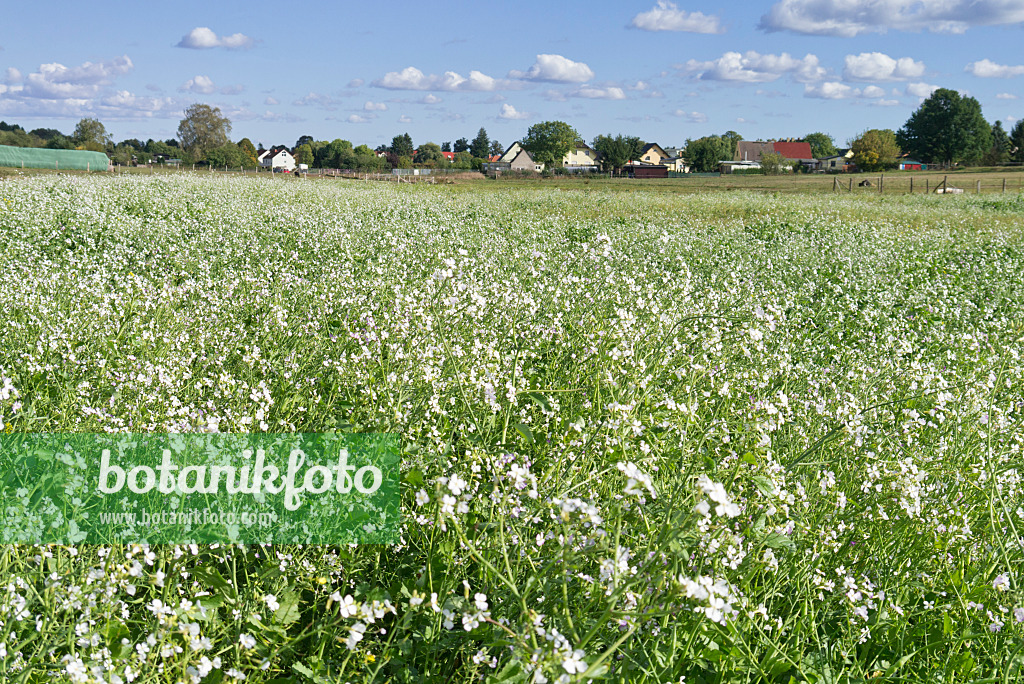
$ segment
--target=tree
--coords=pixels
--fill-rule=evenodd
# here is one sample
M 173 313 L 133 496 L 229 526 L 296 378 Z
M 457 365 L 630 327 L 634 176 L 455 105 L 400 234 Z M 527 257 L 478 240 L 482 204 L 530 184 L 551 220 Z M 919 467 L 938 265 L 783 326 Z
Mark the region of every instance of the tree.
M 429 142 L 420 145 L 415 156 L 415 163 L 432 168 L 446 161 L 439 144 Z
M 609 171 L 618 170 L 625 166 L 630 160 L 633 147 L 630 139 L 620 134 L 614 137 L 607 135 L 598 135 L 593 141 L 593 146 L 600 156 L 600 162 L 603 169 Z
M 448 141 L 446 142 L 442 142 L 441 147 L 441 151 L 444 152 L 451 152 L 451 143 L 452 142 Z
M 835 146 L 833 137 L 823 132 L 816 132 L 805 136 L 804 141 L 809 143 L 811 148 L 812 157 L 816 159 L 821 159 L 837 155 L 837 150 Z
M 924 162 L 950 164 L 963 162 L 972 163 L 981 159 L 991 146 L 991 128 L 982 115 L 980 103 L 974 97 L 963 97 L 957 91 L 949 89 L 938 89 L 913 113 L 897 134 L 896 141 L 902 149 Z
M 785 157 L 781 153 L 775 152 L 763 152 L 760 156 L 761 173 L 764 175 L 780 175 L 783 171 L 783 165 L 785 161 Z
M 734 143 L 731 137 L 712 135 L 693 140 L 688 140 L 683 151 L 683 155 L 696 172 L 705 173 L 710 173 L 718 170 L 722 161 L 731 160 L 735 157 Z
M 49 141 L 55 137 L 65 137 L 58 129 L 38 128 L 31 131 L 30 135 L 38 137 L 45 141 Z
M 495 140 L 491 140 L 490 149 L 489 148 L 490 155 L 501 155 L 504 151 L 503 147 L 498 140 L 494 139 Z
M 103 151 L 112 141 L 103 124 L 95 118 L 83 118 L 78 122 L 72 135 L 72 140 L 77 146 L 94 151 Z
M 350 169 L 355 167 L 355 154 L 351 142 L 343 139 L 335 139 L 320 150 L 320 158 L 314 160 L 321 168 Z
M 1012 146 L 1010 138 L 1002 126 L 1002 122 L 997 120 L 991 130 L 992 143 L 983 160 L 986 165 L 1000 165 L 1004 164 L 1010 160 Z
M 242 151 L 245 158 L 243 165 L 248 168 L 255 168 L 258 164 L 256 148 L 249 138 L 246 137 L 239 141 L 237 145 Z
M 456 153 L 468 151 L 470 147 L 469 141 L 465 138 L 460 138 L 455 141 L 453 148 L 453 152 Z
M 177 133 L 183 147 L 193 160 L 200 161 L 206 159 L 208 151 L 228 144 L 231 127 L 230 121 L 221 114 L 221 109 L 203 104 L 196 103 L 186 108 L 184 118 L 180 121 Z
M 477 136 L 473 139 L 469 149 L 474 158 L 484 158 L 488 156 L 490 141 L 485 128 L 481 127 L 478 132 Z
M 1024 162 L 1024 118 L 1016 122 L 1010 134 L 1011 152 L 1013 161 Z
M 743 138 L 738 132 L 731 130 L 719 137 L 726 143 L 727 157 L 723 157 L 723 161 L 727 159 L 732 160 L 736 159 L 738 155 L 738 147 L 739 143 Z
M 312 148 L 309 143 L 305 143 L 297 147 L 295 155 L 295 160 L 297 164 L 304 164 L 308 166 L 312 166 L 314 162 L 314 157 Z
M 377 153 L 366 145 L 362 144 L 353 149 L 355 169 L 365 171 L 381 171 L 387 164 L 386 160 L 377 156 Z
M 205 158 L 212 167 L 220 167 L 237 168 L 245 165 L 246 158 L 246 154 L 238 145 L 228 142 L 220 146 L 210 149 L 205 152 Z
M 522 147 L 527 150 L 535 162 L 544 164 L 548 168 L 562 166 L 562 160 L 580 137 L 576 130 L 566 123 L 561 121 L 545 121 L 530 126 L 526 136 L 521 142 Z
M 859 169 L 863 171 L 880 171 L 895 167 L 902 150 L 897 143 L 896 133 L 889 129 L 872 129 L 865 132 L 852 143 L 851 148 L 854 154 L 853 160 Z
M 294 148 L 297 149 L 303 145 L 311 145 L 314 141 L 314 137 L 307 135 L 303 135 L 298 138 L 295 144 Z
M 412 157 L 415 150 L 411 136 L 407 133 L 393 137 L 390 151 L 400 157 Z

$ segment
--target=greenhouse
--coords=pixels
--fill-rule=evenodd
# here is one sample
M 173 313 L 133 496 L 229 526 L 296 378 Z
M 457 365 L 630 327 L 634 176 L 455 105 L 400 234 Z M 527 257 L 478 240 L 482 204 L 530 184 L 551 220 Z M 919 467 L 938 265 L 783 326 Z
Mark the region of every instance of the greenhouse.
M 62 170 L 107 171 L 109 167 L 109 159 L 104 153 L 91 151 L 17 147 L 0 145 L 0 166 L 22 168 L 44 168 Z

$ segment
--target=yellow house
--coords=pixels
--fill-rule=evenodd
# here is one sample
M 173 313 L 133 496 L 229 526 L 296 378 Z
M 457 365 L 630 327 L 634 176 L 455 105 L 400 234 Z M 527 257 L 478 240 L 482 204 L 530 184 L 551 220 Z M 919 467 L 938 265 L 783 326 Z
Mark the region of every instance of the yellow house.
M 562 162 L 562 166 L 568 170 L 579 171 L 593 170 L 597 168 L 599 154 L 595 150 L 582 141 L 577 141 L 573 147 L 563 158 Z
M 644 146 L 639 159 L 640 162 L 646 164 L 663 164 L 670 156 L 656 143 L 649 143 Z

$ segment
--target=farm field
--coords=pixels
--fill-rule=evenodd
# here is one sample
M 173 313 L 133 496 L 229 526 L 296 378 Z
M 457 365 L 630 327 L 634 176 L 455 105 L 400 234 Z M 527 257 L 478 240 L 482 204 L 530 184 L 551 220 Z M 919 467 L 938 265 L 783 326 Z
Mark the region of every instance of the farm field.
M 188 175 L 67 176 L 37 174 L 0 183 L 0 431 L 16 432 L 395 432 L 402 436 L 402 540 L 394 546 L 0 546 L 0 673 L 19 682 L 657 682 L 1002 682 L 1024 677 L 1024 198 L 1018 194 L 930 196 L 670 192 L 502 183 L 426 186 Z M 0 490 L 5 511 L 18 494 Z

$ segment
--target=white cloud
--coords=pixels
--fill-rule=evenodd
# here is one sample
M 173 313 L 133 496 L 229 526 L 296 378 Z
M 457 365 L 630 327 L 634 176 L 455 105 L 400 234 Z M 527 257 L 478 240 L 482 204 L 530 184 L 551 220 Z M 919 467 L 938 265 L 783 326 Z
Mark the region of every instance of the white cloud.
M 447 71 L 443 75 L 425 74 L 420 70 L 410 66 L 399 72 L 389 72 L 382 77 L 373 81 L 371 85 L 375 87 L 397 90 L 430 90 L 453 91 L 489 91 L 508 86 L 507 82 L 496 79 L 475 70 L 470 71 L 468 77 L 464 77 L 453 71 Z
M 899 100 L 891 99 L 880 99 L 873 102 L 872 105 L 877 106 L 897 106 L 902 104 Z
M 590 80 L 594 77 L 594 73 L 589 66 L 581 62 L 576 62 L 560 55 L 550 54 L 539 54 L 534 64 L 526 72 L 514 70 L 509 72 L 509 78 L 560 83 L 582 83 Z
M 1001 65 L 993 62 L 988 59 L 984 59 L 979 61 L 968 64 L 964 70 L 978 77 L 989 78 L 1006 78 L 1024 75 L 1024 65 L 1015 66 Z
M 364 80 L 360 78 L 355 78 L 348 82 L 347 87 L 352 88 L 356 88 L 360 87 L 364 85 Z
M 922 98 L 927 98 L 940 87 L 921 82 L 917 83 L 909 83 L 906 87 L 905 94 Z
M 600 87 L 585 85 L 568 92 L 569 96 L 590 99 L 622 100 L 627 98 L 622 88 L 616 87 Z
M 733 81 L 750 83 L 769 82 L 776 80 L 784 74 L 790 74 L 799 82 L 808 83 L 822 80 L 828 73 L 820 64 L 817 56 L 810 54 L 801 59 L 797 59 L 785 52 L 780 55 L 760 54 L 754 51 L 749 51 L 744 54 L 737 52 L 726 52 L 718 60 L 708 61 L 689 60 L 684 68 L 703 80 Z
M 316 106 L 329 111 L 335 110 L 338 106 L 338 102 L 328 95 L 314 92 L 311 92 L 306 95 L 294 101 L 293 104 L 297 106 Z
M 805 85 L 805 97 L 836 100 L 841 99 L 854 99 L 858 98 L 873 99 L 883 98 L 886 93 L 885 89 L 873 85 L 860 89 L 838 82 L 825 82 L 815 85 Z
M 367 101 L 363 107 L 365 111 L 386 111 L 388 108 L 386 104 L 382 102 Z
M 265 105 L 272 106 L 280 104 L 278 100 L 272 96 L 268 96 L 265 100 L 264 103 Z
M 688 122 L 697 124 L 706 123 L 710 118 L 704 113 L 694 111 L 690 112 L 684 111 L 686 110 L 677 109 L 673 114 L 678 117 L 686 118 Z
M 202 75 L 197 75 L 178 88 L 178 92 L 185 92 L 197 94 L 211 94 L 217 92 L 228 95 L 238 94 L 244 91 L 244 86 L 239 84 L 226 86 L 218 88 L 209 77 Z
M 512 120 L 519 120 L 528 118 L 529 114 L 525 112 L 520 112 L 513 106 L 507 103 L 502 105 L 501 110 L 498 116 L 499 119 Z
M 351 114 L 346 120 L 350 123 L 357 124 L 361 124 L 370 123 L 373 118 L 355 114 Z
M 937 33 L 962 33 L 972 26 L 1007 25 L 1024 22 L 1024 4 L 1016 0 L 779 0 L 761 19 L 759 28 L 769 31 L 789 31 L 806 34 L 852 37 L 865 33 L 883 33 L 888 30 L 917 31 L 926 30 Z
M 20 71 L 13 67 L 6 69 L 3 82 L 9 85 L 20 83 L 22 79 L 22 75 Z
M 648 31 L 676 31 L 709 34 L 725 33 L 718 17 L 706 15 L 700 12 L 688 13 L 679 9 L 675 3 L 667 0 L 659 0 L 656 7 L 646 12 L 640 13 L 633 18 L 631 25 L 636 28 Z
M 443 99 L 431 93 L 426 95 L 417 102 L 430 105 L 442 103 Z
M 1001 100 L 1013 100 L 1018 99 L 1016 95 L 1008 93 L 998 93 L 995 97 Z
M 412 123 L 412 118 L 406 115 L 403 115 L 399 117 L 398 122 L 401 123 Z
M 635 84 L 631 86 L 626 87 L 630 90 L 637 91 L 646 91 L 650 89 L 650 84 L 642 80 L 638 80 Z
M 922 77 L 926 69 L 925 65 L 908 57 L 896 59 L 879 52 L 846 55 L 843 79 L 850 81 L 893 81 L 915 79 Z
M 77 67 L 70 68 L 58 63 L 41 64 L 38 71 L 24 77 L 24 85 L 18 87 L 19 94 L 24 97 L 59 100 L 68 99 L 88 99 L 98 94 L 101 86 L 110 84 L 115 77 L 132 71 L 134 67 L 127 55 L 111 60 L 96 63 L 86 62 Z
M 209 77 L 201 75 L 197 75 L 178 88 L 178 92 L 188 92 L 200 94 L 210 94 L 216 92 L 217 88 L 213 82 Z
M 224 47 L 230 49 L 250 49 L 254 43 L 253 39 L 241 33 L 233 34 L 229 36 L 219 36 L 207 27 L 197 27 L 184 36 L 176 46 L 191 49 L 208 49 L 218 47 Z

